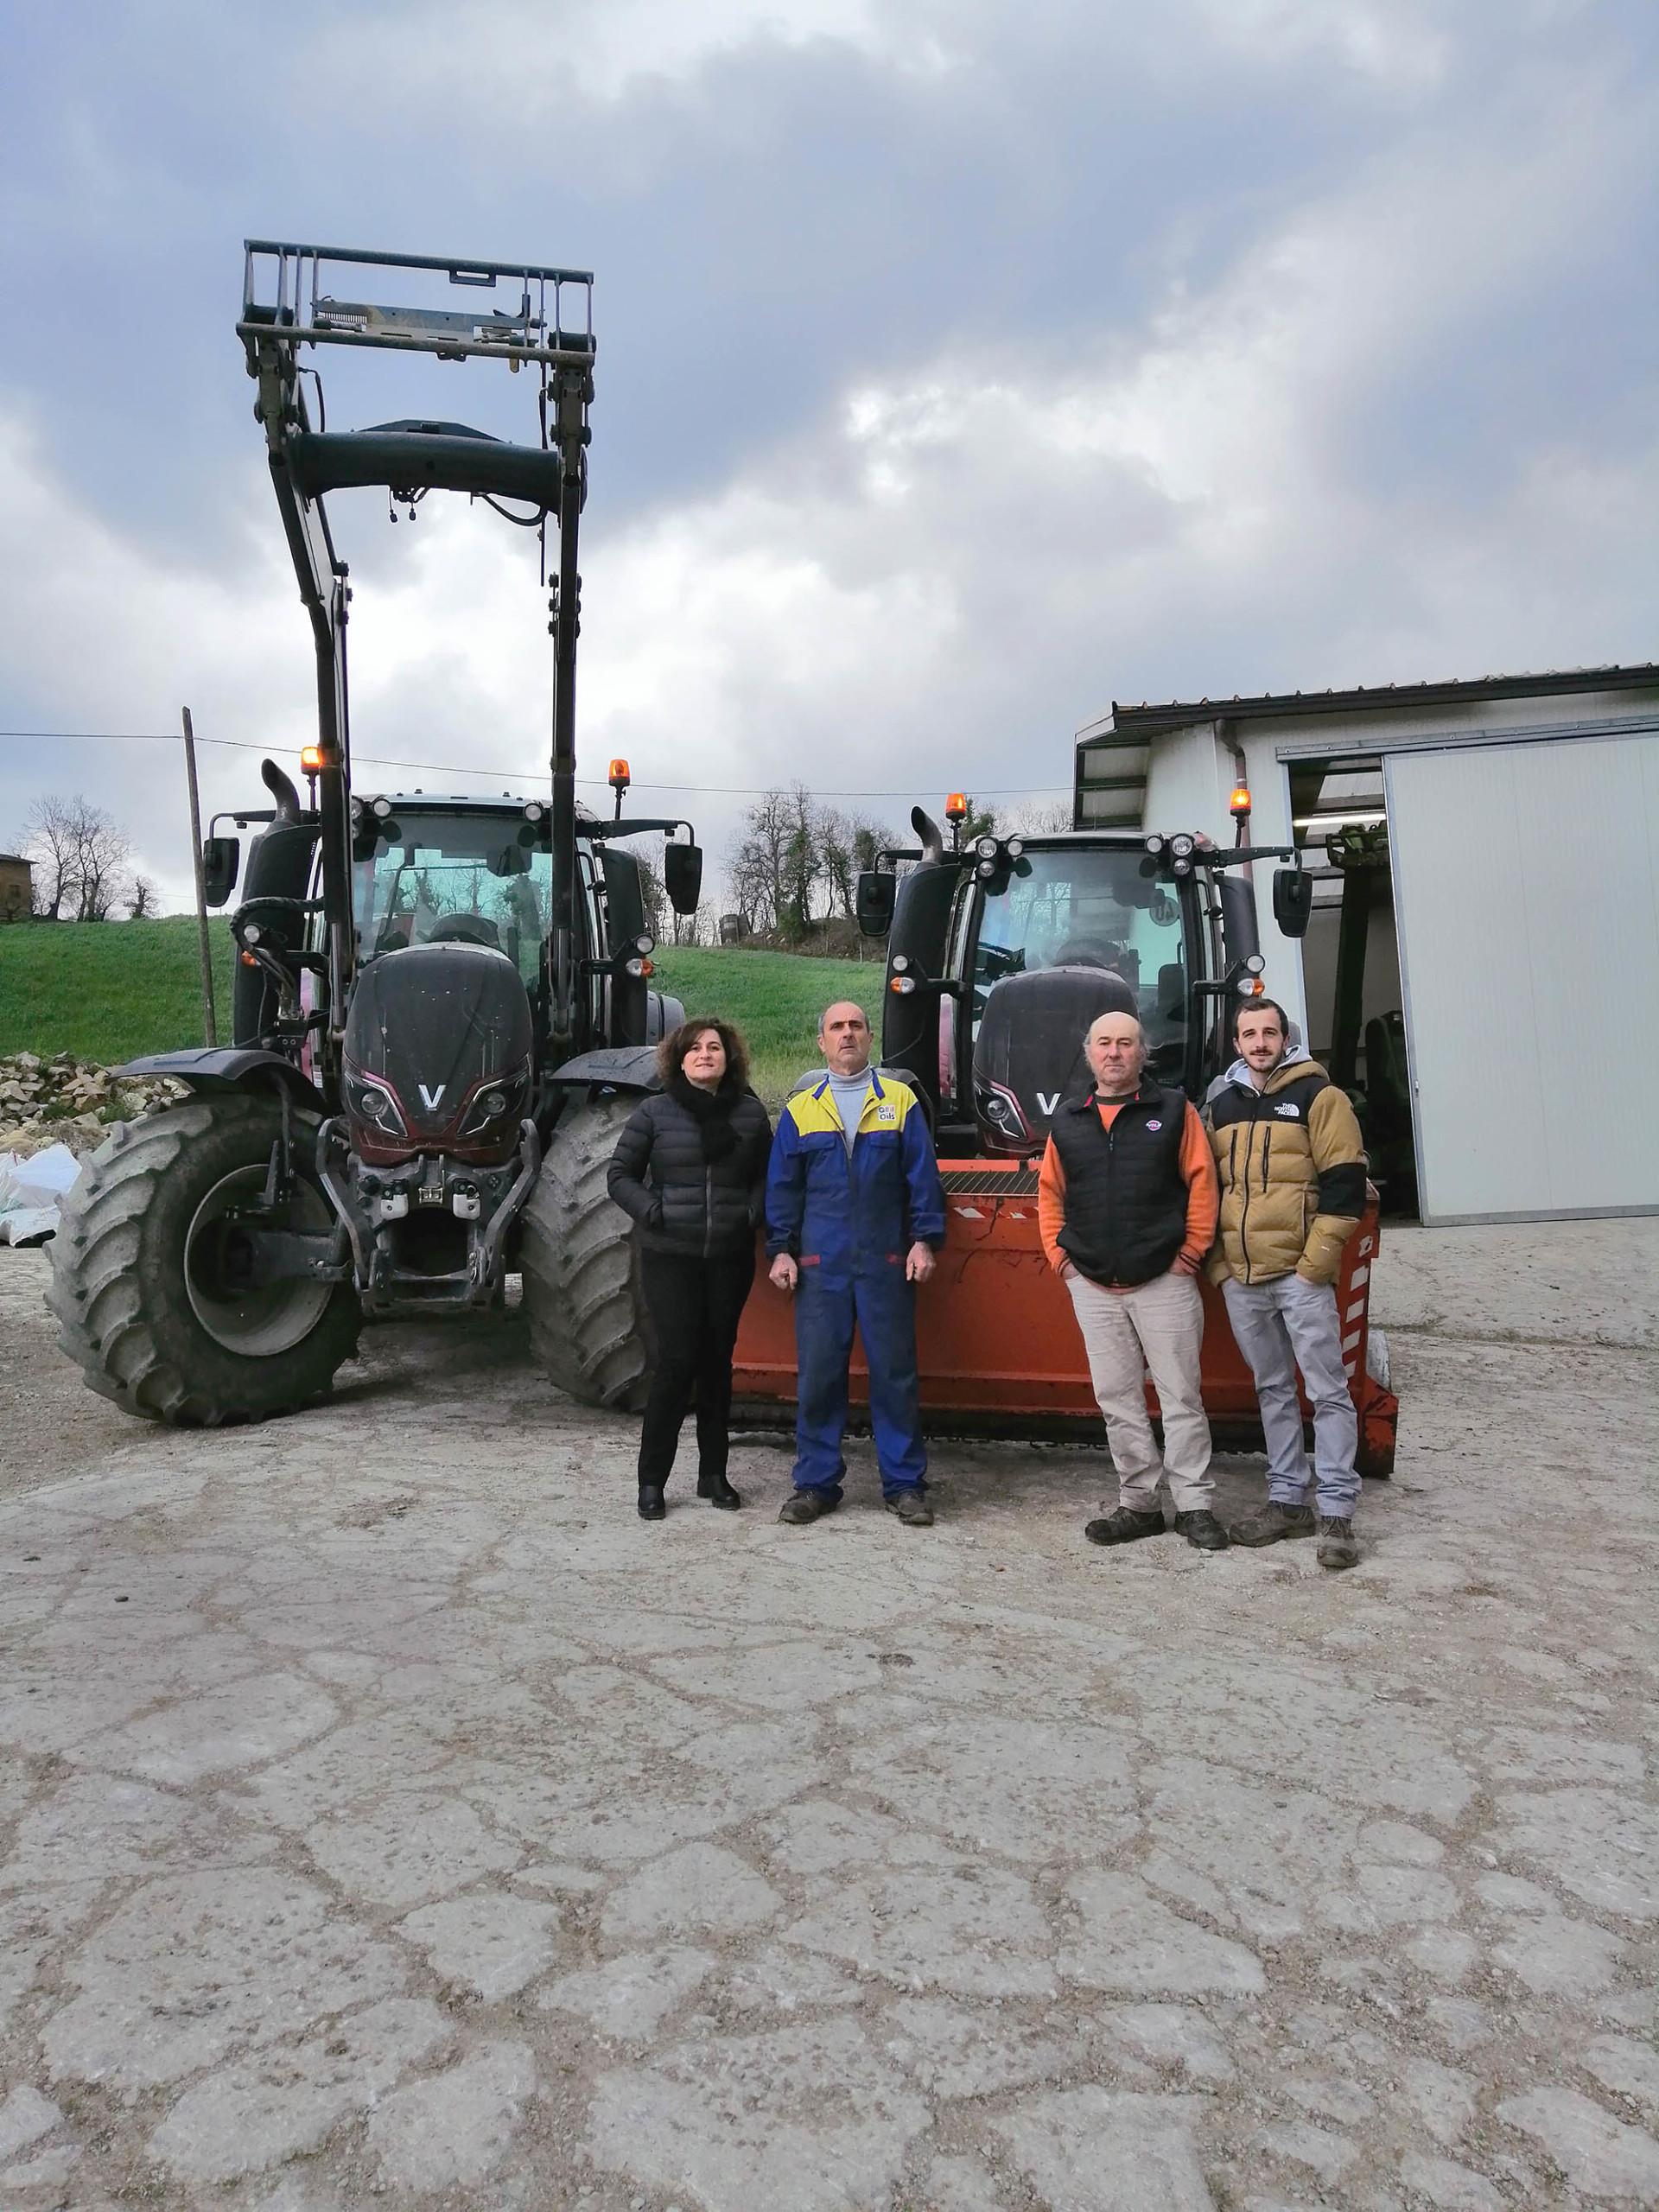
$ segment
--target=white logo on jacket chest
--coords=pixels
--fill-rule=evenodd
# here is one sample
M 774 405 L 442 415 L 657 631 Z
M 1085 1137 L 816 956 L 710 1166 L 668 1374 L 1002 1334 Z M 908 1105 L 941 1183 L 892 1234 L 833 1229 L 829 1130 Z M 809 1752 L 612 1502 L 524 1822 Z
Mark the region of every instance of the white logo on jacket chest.
M 1292 1119 L 1300 1117 L 1300 1109 L 1295 1103 L 1283 1103 L 1275 1106 L 1273 1109 L 1275 1116 Z
M 880 1105 L 878 1109 L 876 1117 L 877 1125 L 890 1126 L 896 1124 L 898 1116 L 896 1106 L 889 1102 Z

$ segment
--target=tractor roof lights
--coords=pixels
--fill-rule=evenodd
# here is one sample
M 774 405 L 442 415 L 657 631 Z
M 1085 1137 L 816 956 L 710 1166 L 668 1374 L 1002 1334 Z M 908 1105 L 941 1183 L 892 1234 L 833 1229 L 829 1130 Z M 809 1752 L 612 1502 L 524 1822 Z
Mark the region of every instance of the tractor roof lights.
M 987 836 L 978 838 L 974 849 L 981 860 L 994 860 L 997 850 L 996 840 L 993 836 Z

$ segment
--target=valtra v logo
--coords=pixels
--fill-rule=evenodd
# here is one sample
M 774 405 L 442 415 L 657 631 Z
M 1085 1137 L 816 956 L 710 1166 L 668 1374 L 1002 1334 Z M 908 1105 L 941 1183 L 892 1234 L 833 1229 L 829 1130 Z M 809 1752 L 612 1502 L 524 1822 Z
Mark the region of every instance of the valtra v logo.
M 448 1084 L 441 1084 L 434 1090 L 423 1083 L 417 1085 L 423 1104 L 428 1113 L 435 1112 L 442 1100 Z

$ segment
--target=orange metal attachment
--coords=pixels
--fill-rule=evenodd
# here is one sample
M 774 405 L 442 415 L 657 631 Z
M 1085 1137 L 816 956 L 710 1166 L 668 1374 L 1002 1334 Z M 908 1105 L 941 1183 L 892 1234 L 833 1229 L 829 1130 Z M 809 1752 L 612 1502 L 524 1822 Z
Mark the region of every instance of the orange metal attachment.
M 966 1428 L 1055 1429 L 1100 1438 L 1101 1423 L 1069 1294 L 1042 1253 L 1038 1228 L 1035 1171 L 1015 1160 L 944 1160 L 948 1234 L 936 1276 L 916 1297 L 918 1348 L 924 1424 L 935 1433 Z M 1342 1355 L 1360 1421 L 1361 1472 L 1381 1477 L 1392 1470 L 1397 1403 L 1366 1371 L 1369 1285 L 1379 1240 L 1374 1198 L 1344 1249 L 1336 1294 L 1343 1323 Z M 763 1263 L 743 1316 L 734 1357 L 735 1392 L 752 1419 L 791 1406 L 796 1394 L 796 1348 L 791 1300 L 772 1286 Z M 1220 1293 L 1204 1281 L 1203 1402 L 1217 1435 L 1259 1450 L 1262 1433 L 1253 1377 L 1234 1340 Z M 854 1357 L 850 1380 L 855 1402 L 868 1402 L 867 1371 L 861 1350 Z

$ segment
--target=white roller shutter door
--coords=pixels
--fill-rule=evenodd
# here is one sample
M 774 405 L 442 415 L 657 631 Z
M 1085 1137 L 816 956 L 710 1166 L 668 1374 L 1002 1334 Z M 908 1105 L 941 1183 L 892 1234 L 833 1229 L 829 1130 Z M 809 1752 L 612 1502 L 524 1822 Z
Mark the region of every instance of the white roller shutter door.
M 1423 1218 L 1433 1222 L 1659 1211 L 1659 1142 L 1655 1141 L 1653 1102 L 1659 1094 L 1659 735 L 1644 734 L 1395 753 L 1384 763 Z

